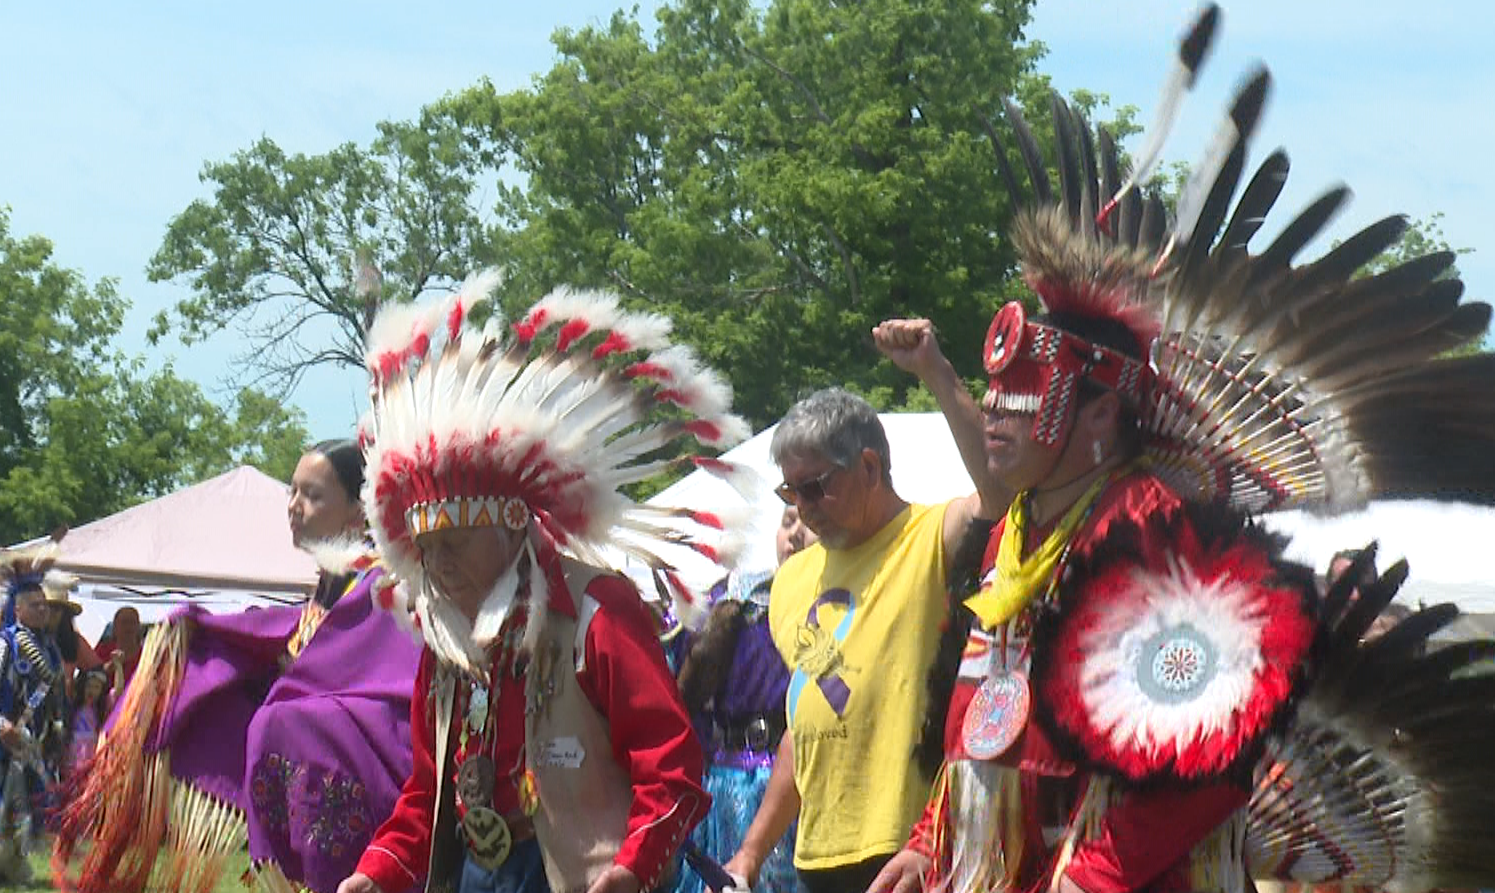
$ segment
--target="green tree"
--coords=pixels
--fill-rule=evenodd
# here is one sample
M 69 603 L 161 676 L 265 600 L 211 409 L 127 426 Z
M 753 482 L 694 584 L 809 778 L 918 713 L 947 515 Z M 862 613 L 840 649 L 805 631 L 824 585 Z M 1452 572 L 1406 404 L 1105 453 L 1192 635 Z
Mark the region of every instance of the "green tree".
M 1363 268 L 1358 275 L 1367 276 L 1379 274 L 1414 259 L 1434 253 L 1453 250 L 1456 255 L 1466 255 L 1474 252 L 1473 248 L 1452 249 L 1441 228 L 1440 222 L 1444 215 L 1440 212 L 1435 212 L 1425 219 L 1413 219 L 1398 241 L 1391 247 L 1384 251 Z M 1456 261 L 1438 278 L 1443 279 L 1460 277 Z
M 1413 219 L 1398 241 L 1367 264 L 1356 274 L 1357 278 L 1380 274 L 1410 261 L 1430 254 L 1452 250 L 1460 256 L 1472 253 L 1475 249 L 1466 247 L 1453 250 L 1446 239 L 1439 222 L 1444 215 L 1439 211 L 1424 219 Z M 1480 353 L 1486 349 L 1485 344 L 1477 341 L 1463 345 L 1448 352 L 1449 356 L 1466 356 Z M 1443 279 L 1460 278 L 1460 272 L 1456 262 L 1446 269 L 1438 278 Z
M 61 524 L 82 523 L 225 470 L 247 460 L 270 473 L 288 477 L 287 455 L 307 439 L 301 415 L 250 390 L 237 397 L 236 415 L 230 416 L 205 396 L 197 385 L 177 377 L 170 367 L 150 372 L 141 360 L 125 358 L 112 345 L 128 305 L 108 279 L 90 287 L 79 274 L 53 264 L 51 243 L 39 236 L 11 237 L 8 215 L 0 211 L 0 542 L 8 543 L 45 533 Z
M 618 13 L 605 25 L 555 34 L 559 62 L 527 88 L 503 94 L 484 82 L 431 108 L 461 126 L 484 163 L 520 174 L 498 188 L 493 246 L 508 265 L 506 303 L 510 309 L 561 283 L 616 288 L 630 301 L 668 313 L 684 336 L 733 379 L 739 409 L 758 425 L 774 420 L 795 398 L 816 387 L 842 383 L 869 394 L 884 405 L 902 405 L 915 383 L 880 360 L 870 342 L 870 326 L 891 315 L 927 315 L 951 338 L 963 374 L 980 372 L 975 341 L 996 306 L 1012 293 L 1013 256 L 1001 237 L 1010 213 L 981 119 L 1015 92 L 1028 107 L 1042 139 L 1048 139 L 1047 81 L 1033 71 L 1043 46 L 1022 40 L 1030 9 L 1028 0 L 870 0 L 853 4 L 815 0 L 776 0 L 765 7 L 743 0 L 682 0 L 659 9 L 659 29 L 651 37 L 630 14 Z M 1081 100 L 1098 109 L 1103 98 L 1087 93 Z
M 365 330 L 379 302 L 411 299 L 428 289 L 458 282 L 482 254 L 483 230 L 472 197 L 477 167 L 459 132 L 430 115 L 414 123 L 379 123 L 379 135 L 367 149 L 348 143 L 322 155 L 288 154 L 267 137 L 223 163 L 207 163 L 199 178 L 213 188 L 212 198 L 195 201 L 173 220 L 147 271 L 153 281 L 176 280 L 191 288 L 191 296 L 157 317 L 151 333 L 153 341 L 174 330 L 188 345 L 233 325 L 249 345 L 239 364 L 250 380 L 279 395 L 290 393 L 306 370 L 319 365 L 358 366 L 362 363 Z
M 284 403 L 254 389 L 244 389 L 236 395 L 233 420 L 229 428 L 229 445 L 230 457 L 234 465 L 251 465 L 280 481 L 289 483 L 297 464 L 309 443 L 304 416 L 300 410 L 288 411 Z

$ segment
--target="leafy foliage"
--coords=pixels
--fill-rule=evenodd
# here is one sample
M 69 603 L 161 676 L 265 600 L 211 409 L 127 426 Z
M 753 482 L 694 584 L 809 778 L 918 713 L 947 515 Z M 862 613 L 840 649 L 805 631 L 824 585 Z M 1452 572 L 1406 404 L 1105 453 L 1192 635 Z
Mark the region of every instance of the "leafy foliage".
M 0 541 L 11 542 L 45 533 L 59 525 L 84 522 L 247 462 L 287 480 L 306 437 L 301 415 L 254 391 L 245 391 L 231 417 L 205 396 L 197 386 L 176 376 L 170 367 L 150 372 L 141 360 L 124 357 L 111 347 L 128 305 L 108 279 L 90 288 L 77 273 L 54 265 L 51 244 L 40 236 L 12 237 L 7 215 L 0 211 Z
M 1012 281 L 1013 255 L 1000 237 L 1010 213 L 981 117 L 994 115 L 1014 92 L 1034 109 L 1047 105 L 1048 83 L 1032 70 L 1043 46 L 1022 41 L 1030 2 L 872 0 L 856 4 L 779 0 L 764 8 L 743 0 L 681 0 L 660 10 L 658 32 L 649 37 L 634 17 L 619 12 L 606 25 L 555 34 L 560 61 L 528 88 L 502 94 L 485 82 L 431 107 L 461 128 L 485 163 L 520 175 L 498 191 L 493 247 L 507 265 L 506 302 L 510 310 L 559 283 L 615 288 L 632 302 L 668 313 L 689 341 L 732 377 L 739 409 L 758 426 L 773 420 L 809 389 L 840 383 L 869 394 L 886 406 L 902 405 L 916 384 L 877 357 L 869 328 L 890 315 L 927 315 L 952 339 L 963 374 L 980 372 L 975 343 L 995 307 L 1020 290 Z M 1122 136 L 1134 128 L 1125 109 L 1116 122 Z M 1098 108 L 1105 98 L 1087 93 L 1083 102 Z
M 427 115 L 412 123 L 383 123 L 369 149 L 347 144 L 321 155 L 288 154 L 267 137 L 225 162 L 206 164 L 200 178 L 213 187 L 213 199 L 195 201 L 171 222 L 162 244 L 147 268 L 152 281 L 180 280 L 190 287 L 193 295 L 156 319 L 151 334 L 153 341 L 175 329 L 189 345 L 233 324 L 250 345 L 240 364 L 277 395 L 290 392 L 307 369 L 320 365 L 361 366 L 364 332 L 380 301 L 410 300 L 428 288 L 447 286 L 467 273 L 482 252 L 483 231 L 470 198 L 477 169 L 458 132 Z
M 1048 80 L 1034 70 L 1045 47 L 1024 37 L 1032 0 L 869 0 L 854 4 L 813 0 L 677 0 L 660 8 L 658 29 L 648 34 L 635 13 L 617 12 L 606 24 L 553 35 L 559 61 L 525 88 L 502 94 L 486 81 L 430 105 L 413 124 L 384 124 L 370 149 L 344 146 L 322 156 L 287 156 L 268 138 L 202 174 L 215 192 L 176 219 L 149 269 L 153 278 L 185 281 L 194 295 L 157 322 L 158 337 L 176 322 L 189 342 L 231 324 L 249 335 L 248 368 L 284 391 L 311 365 L 357 365 L 368 315 L 379 300 L 406 300 L 485 264 L 500 262 L 507 275 L 502 304 L 510 314 L 557 285 L 614 288 L 631 303 L 669 314 L 685 338 L 732 378 L 739 408 L 755 425 L 770 422 L 807 391 L 836 383 L 861 391 L 887 408 L 906 406 L 917 384 L 880 359 L 870 344 L 869 328 L 891 315 L 928 315 L 947 336 L 962 374 L 979 379 L 976 342 L 997 305 L 1025 294 L 1003 238 L 1010 214 L 984 122 L 1016 95 L 1041 141 L 1051 141 Z M 382 271 L 385 283 L 375 302 L 358 298 L 358 257 Z M 1136 131 L 1134 109 L 1122 108 L 1109 125 L 1118 139 Z M 1091 116 L 1106 108 L 1105 96 L 1081 90 L 1074 99 Z M 492 207 L 474 208 L 475 195 L 491 195 Z

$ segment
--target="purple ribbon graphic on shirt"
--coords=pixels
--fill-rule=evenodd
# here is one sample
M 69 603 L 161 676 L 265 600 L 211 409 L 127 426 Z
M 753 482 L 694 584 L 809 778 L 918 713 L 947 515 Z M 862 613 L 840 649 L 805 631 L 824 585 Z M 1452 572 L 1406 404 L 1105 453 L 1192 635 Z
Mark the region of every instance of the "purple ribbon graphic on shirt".
M 819 645 L 824 637 L 818 618 L 818 610 L 824 605 L 841 605 L 846 607 L 846 613 L 834 631 L 829 642 L 824 643 L 829 652 L 818 656 L 824 667 L 814 677 L 817 685 L 837 716 L 842 716 L 849 699 L 851 689 L 835 670 L 840 663 L 839 644 L 844 641 L 852 622 L 855 610 L 852 594 L 847 590 L 838 588 L 826 591 L 810 607 L 807 613 L 804 628 L 815 631 L 812 635 Z M 791 680 L 789 691 L 789 712 L 792 717 L 804 688 L 811 676 L 804 668 L 806 661 L 799 659 Z

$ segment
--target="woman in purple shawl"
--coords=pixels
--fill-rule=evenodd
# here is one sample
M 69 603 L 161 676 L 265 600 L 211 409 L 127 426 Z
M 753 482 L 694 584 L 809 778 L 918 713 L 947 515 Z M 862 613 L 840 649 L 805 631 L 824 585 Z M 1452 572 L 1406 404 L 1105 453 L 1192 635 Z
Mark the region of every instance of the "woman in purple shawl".
M 364 524 L 359 498 L 363 477 L 362 457 L 355 443 L 344 441 L 318 444 L 301 459 L 294 474 L 288 514 L 294 543 L 316 554 L 323 571 L 316 594 L 303 608 L 274 608 L 218 617 L 192 607 L 177 615 L 148 641 L 138 669 L 72 802 L 64 809 L 54 868 L 60 888 L 79 891 L 210 890 L 247 838 L 254 878 L 265 891 L 293 890 L 297 885 L 319 893 L 334 893 L 394 803 L 411 768 L 409 710 L 420 644 L 375 602 L 382 571 L 361 541 Z

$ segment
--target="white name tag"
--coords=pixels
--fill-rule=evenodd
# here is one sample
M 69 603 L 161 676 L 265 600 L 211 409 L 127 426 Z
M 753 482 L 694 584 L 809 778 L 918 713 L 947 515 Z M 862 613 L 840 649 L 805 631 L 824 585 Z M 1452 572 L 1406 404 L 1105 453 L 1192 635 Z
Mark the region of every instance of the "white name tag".
M 585 751 L 577 737 L 568 736 L 551 740 L 544 744 L 537 763 L 542 766 L 574 769 L 581 767 L 585 757 Z

